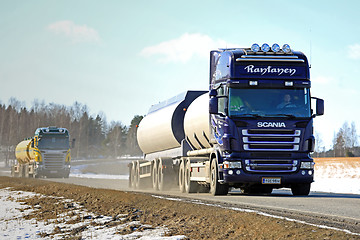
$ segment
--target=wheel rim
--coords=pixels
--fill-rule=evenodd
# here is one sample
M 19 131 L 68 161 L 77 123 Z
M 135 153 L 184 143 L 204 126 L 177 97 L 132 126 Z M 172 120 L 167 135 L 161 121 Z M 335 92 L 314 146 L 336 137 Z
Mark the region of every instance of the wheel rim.
M 157 176 L 158 174 L 157 175 L 156 161 L 153 166 L 152 180 L 153 188 L 153 189 L 157 190 L 158 188 L 157 180 Z
M 211 176 L 211 186 L 214 188 L 216 184 L 216 169 L 213 165 L 212 167 Z
M 159 163 L 157 178 L 158 176 L 157 184 L 158 182 L 158 189 L 161 190 L 163 185 L 162 186 L 163 182 L 163 176 L 162 167 L 161 163 Z
M 181 163 L 179 171 L 179 184 L 180 192 L 184 192 L 184 167 L 183 163 Z
M 190 176 L 190 172 L 189 167 L 187 162 L 186 166 L 185 171 L 184 183 L 186 192 L 188 192 L 189 188 Z

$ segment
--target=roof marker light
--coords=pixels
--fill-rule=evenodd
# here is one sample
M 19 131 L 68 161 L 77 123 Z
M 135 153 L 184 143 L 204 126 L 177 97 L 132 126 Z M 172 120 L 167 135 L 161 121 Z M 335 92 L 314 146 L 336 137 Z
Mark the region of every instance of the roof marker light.
M 291 53 L 292 51 L 289 45 L 288 44 L 284 44 L 282 48 L 282 50 L 286 53 Z
M 274 52 L 279 52 L 280 51 L 280 47 L 279 44 L 276 43 L 272 45 L 271 50 Z
M 258 81 L 251 81 L 253 80 L 249 81 L 249 85 L 252 86 L 257 86 L 258 85 Z
M 292 86 L 293 86 L 293 82 L 291 81 L 285 81 L 285 86 L 289 86 L 287 87 Z
M 260 50 L 260 46 L 256 43 L 255 43 L 251 46 L 251 50 L 254 52 L 258 52 Z
M 270 46 L 266 43 L 265 43 L 261 46 L 261 50 L 264 52 L 268 52 L 270 50 Z

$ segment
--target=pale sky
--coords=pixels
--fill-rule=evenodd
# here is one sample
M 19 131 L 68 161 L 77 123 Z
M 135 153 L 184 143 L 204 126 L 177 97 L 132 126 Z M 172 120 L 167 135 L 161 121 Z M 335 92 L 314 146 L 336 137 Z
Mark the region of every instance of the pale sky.
M 252 43 L 288 44 L 295 50 L 304 52 L 311 62 L 312 96 L 325 99 L 325 116 L 315 118 L 315 131 L 320 133 L 326 146 L 330 147 L 334 133 L 346 120 L 350 123 L 354 120 L 360 135 L 360 19 L 359 15 L 360 1 L 275 1 L 210 0 L 198 1 L 137 0 L 131 1 L 98 1 L 86 0 L 82 1 L 56 0 L 0 0 L 0 103 L 7 104 L 10 97 L 14 97 L 29 107 L 35 99 L 47 102 L 70 106 L 76 101 L 88 105 L 91 116 L 103 112 L 109 121 L 119 121 L 128 126 L 133 116 L 146 114 L 150 106 L 187 90 L 208 90 L 209 72 L 209 51 L 219 48 L 232 47 L 250 47 Z

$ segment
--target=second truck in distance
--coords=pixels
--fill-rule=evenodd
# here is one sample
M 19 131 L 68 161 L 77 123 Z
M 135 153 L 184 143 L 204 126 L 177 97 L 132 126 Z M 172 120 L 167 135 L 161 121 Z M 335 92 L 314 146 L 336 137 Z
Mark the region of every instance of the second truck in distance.
M 313 117 L 324 114 L 324 101 L 310 96 L 311 85 L 308 60 L 303 53 L 291 50 L 287 43 L 281 48 L 277 43 L 271 47 L 265 43 L 261 47 L 255 43 L 251 48 L 222 49 L 210 52 L 210 68 L 209 91 L 188 91 L 161 103 L 152 106 L 147 116 L 140 122 L 137 134 L 138 143 L 144 154 L 143 160 L 133 161 L 130 165 L 130 186 L 136 188 L 149 186 L 162 191 L 176 185 L 181 192 L 210 192 L 214 195 L 226 195 L 231 187 L 240 188 L 245 193 L 271 193 L 274 188 L 290 188 L 294 195 L 308 195 L 314 175 L 314 163 L 310 153 L 314 150 Z M 312 99 L 316 102 L 315 112 L 312 108 Z
M 74 146 L 75 139 L 74 138 L 70 144 L 70 136 L 69 132 L 66 128 L 50 127 L 45 127 L 39 128 L 35 131 L 35 136 L 22 141 L 17 145 L 15 150 L 16 162 L 11 168 L 11 175 L 15 177 L 69 177 L 71 156 L 70 152 L 70 148 Z

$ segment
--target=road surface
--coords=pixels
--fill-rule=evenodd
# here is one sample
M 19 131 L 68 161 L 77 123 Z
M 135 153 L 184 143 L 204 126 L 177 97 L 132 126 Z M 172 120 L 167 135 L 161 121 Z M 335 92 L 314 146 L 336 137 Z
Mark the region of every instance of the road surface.
M 105 179 L 77 177 L 71 177 L 67 179 L 60 179 L 52 178 L 47 180 L 80 185 L 98 188 L 102 188 L 126 191 L 139 191 L 155 195 L 162 195 L 184 199 L 184 201 L 188 201 L 199 200 L 203 203 L 214 204 L 224 207 L 230 207 L 240 209 L 248 209 L 276 216 L 280 216 L 307 222 L 307 223 L 339 228 L 348 230 L 355 233 L 360 233 L 360 195 L 350 194 L 338 194 L 332 193 L 312 192 L 306 197 L 292 196 L 291 192 L 287 190 L 274 190 L 272 194 L 268 196 L 254 196 L 245 195 L 235 189 L 226 196 L 213 196 L 209 193 L 189 194 L 180 193 L 176 188 L 169 191 L 163 192 L 154 191 L 150 189 L 146 190 L 137 190 L 129 189 L 127 180 L 123 179 Z M 102 167 L 96 163 L 91 163 L 89 168 L 89 163 L 78 162 L 74 164 L 82 169 L 86 168 L 93 173 L 98 171 L 102 174 L 109 171 L 117 171 L 112 163 L 101 164 Z M 126 167 L 127 161 L 117 163 L 121 174 L 127 174 L 127 169 Z M 104 170 L 104 165 L 108 165 L 108 169 Z M 6 175 L 3 171 L 2 175 Z

